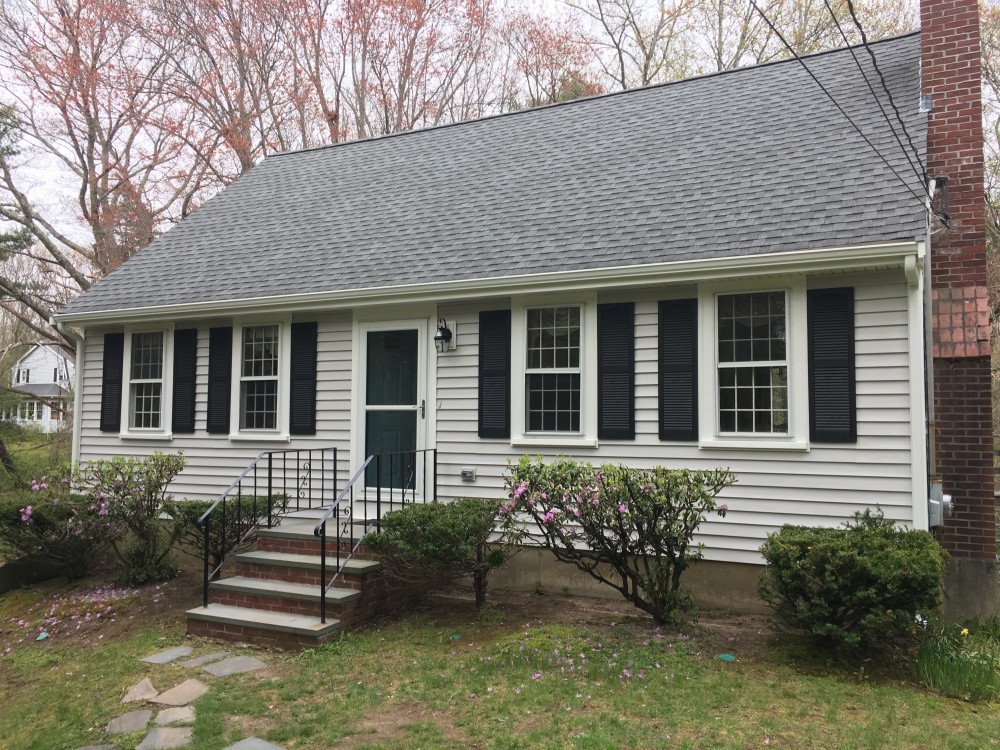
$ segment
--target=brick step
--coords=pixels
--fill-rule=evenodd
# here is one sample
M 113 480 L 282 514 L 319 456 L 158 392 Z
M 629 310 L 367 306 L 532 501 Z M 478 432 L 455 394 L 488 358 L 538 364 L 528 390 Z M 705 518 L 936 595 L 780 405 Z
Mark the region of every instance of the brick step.
M 320 606 L 320 586 L 295 583 L 280 580 L 235 576 L 210 583 L 211 602 L 223 605 L 307 615 L 319 614 Z M 344 613 L 344 607 L 360 599 L 363 594 L 358 589 L 334 588 L 327 590 L 327 613 L 338 618 Z
M 236 575 L 250 578 L 267 579 L 318 586 L 320 579 L 321 559 L 318 554 L 297 554 L 282 552 L 254 551 L 236 555 L 233 559 L 236 564 Z M 344 571 L 340 579 L 343 587 L 360 589 L 366 576 L 381 569 L 381 563 L 376 560 L 365 560 L 354 558 L 344 563 Z M 327 556 L 327 583 L 336 571 L 336 558 Z
M 326 623 L 322 623 L 319 617 L 214 604 L 210 604 L 206 607 L 200 607 L 186 611 L 188 630 L 189 634 L 235 641 L 243 641 L 266 645 L 295 648 L 316 646 L 343 629 L 340 620 L 328 618 Z
M 320 547 L 320 538 L 314 534 L 315 522 L 304 522 L 290 519 L 272 528 L 262 528 L 257 531 L 258 549 L 264 551 L 312 555 L 317 554 Z M 354 523 L 351 532 L 354 538 L 346 540 L 339 545 L 341 554 L 347 555 L 365 534 L 365 525 L 361 523 Z M 366 559 L 375 559 L 376 554 L 361 545 L 355 552 L 355 557 Z M 331 535 L 327 537 L 326 547 L 328 555 L 336 554 L 338 544 L 336 538 Z M 328 526 L 331 532 L 335 529 L 331 522 Z

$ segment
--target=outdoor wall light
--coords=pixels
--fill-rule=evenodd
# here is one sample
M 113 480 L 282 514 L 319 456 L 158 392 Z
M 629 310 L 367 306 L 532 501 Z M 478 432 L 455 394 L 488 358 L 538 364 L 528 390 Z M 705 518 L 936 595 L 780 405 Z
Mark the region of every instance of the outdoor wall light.
M 442 316 L 438 322 L 437 330 L 433 338 L 436 349 L 438 353 L 443 353 L 447 351 L 451 348 L 451 344 L 453 337 L 453 333 L 449 328 L 446 320 Z

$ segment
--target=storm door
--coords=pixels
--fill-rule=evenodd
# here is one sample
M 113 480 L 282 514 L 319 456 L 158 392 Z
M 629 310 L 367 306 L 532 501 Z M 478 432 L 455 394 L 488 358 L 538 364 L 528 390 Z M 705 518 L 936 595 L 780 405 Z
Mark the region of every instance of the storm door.
M 378 455 L 378 459 L 370 464 L 366 473 L 366 486 L 400 491 L 411 498 L 413 489 L 421 486 L 422 460 L 417 453 L 423 446 L 424 416 L 425 408 L 423 374 L 424 359 L 422 328 L 397 324 L 399 327 L 385 328 L 372 326 L 362 330 L 364 347 L 365 383 L 363 424 L 365 456 Z

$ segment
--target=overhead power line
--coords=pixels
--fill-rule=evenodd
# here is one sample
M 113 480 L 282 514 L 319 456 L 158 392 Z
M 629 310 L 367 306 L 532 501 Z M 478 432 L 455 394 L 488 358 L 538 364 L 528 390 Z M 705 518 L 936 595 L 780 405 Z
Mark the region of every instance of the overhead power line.
M 919 154 L 914 147 L 912 157 L 910 151 L 903 143 L 879 96 L 876 92 L 855 50 L 828 0 L 823 1 L 835 25 L 852 56 L 881 113 L 901 150 L 918 180 L 922 184 L 926 184 L 927 176 Z M 873 51 L 867 47 L 867 42 L 859 21 L 855 18 L 855 23 L 860 31 L 863 42 L 871 57 L 872 63 L 882 82 L 882 87 L 889 99 L 896 113 L 896 117 L 907 136 L 912 147 L 913 143 L 906 132 L 905 127 L 886 84 L 885 79 L 879 68 Z M 913 161 L 916 156 L 916 165 Z
M 897 119 L 920 167 L 925 183 L 927 178 L 926 167 L 915 144 L 908 130 L 905 122 L 893 98 L 881 69 L 879 68 L 876 57 L 870 46 L 864 29 L 857 15 L 853 0 L 847 0 L 848 9 L 854 23 L 861 37 L 862 43 L 870 57 L 874 68 L 880 79 L 882 87 L 888 98 Z
M 770 29 L 799 63 L 816 84 L 878 157 L 895 176 L 909 193 L 923 206 L 925 205 L 927 187 L 926 183 L 922 186 L 925 192 L 923 196 L 917 193 L 900 173 L 888 160 L 826 87 L 818 78 L 757 4 L 755 0 L 750 0 L 750 4 Z

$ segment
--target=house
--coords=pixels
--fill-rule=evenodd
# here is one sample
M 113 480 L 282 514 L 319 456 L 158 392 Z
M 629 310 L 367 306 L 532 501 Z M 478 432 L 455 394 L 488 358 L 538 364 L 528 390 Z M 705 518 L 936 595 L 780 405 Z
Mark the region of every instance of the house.
M 23 396 L 17 405 L 9 408 L 0 415 L 5 421 L 12 421 L 50 433 L 65 428 L 70 424 L 73 405 L 72 387 L 75 380 L 75 352 L 60 345 L 52 343 L 35 343 L 15 364 L 11 370 L 10 386 L 13 391 Z
M 870 45 L 408 133 L 272 156 L 58 313 L 53 321 L 80 339 L 74 458 L 183 450 L 189 465 L 171 489 L 179 497 L 215 498 L 264 451 L 335 447 L 339 456 L 334 484 L 341 488 L 369 456 L 435 450 L 434 484 L 440 497 L 500 496 L 506 463 L 525 454 L 568 455 L 595 462 L 733 469 L 739 482 L 724 493 L 729 515 L 705 523 L 699 536 L 717 573 L 713 587 L 734 602 L 733 584 L 762 561 L 757 550 L 767 534 L 788 522 L 834 526 L 875 505 L 900 524 L 927 529 L 929 492 L 952 495 L 955 514 L 936 531 L 956 556 L 980 572 L 995 564 L 977 3 L 972 0 L 923 0 L 922 31 Z M 403 474 L 428 476 L 427 462 L 403 458 Z M 383 466 L 365 480 L 404 490 Z

